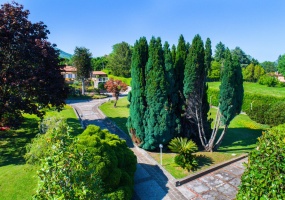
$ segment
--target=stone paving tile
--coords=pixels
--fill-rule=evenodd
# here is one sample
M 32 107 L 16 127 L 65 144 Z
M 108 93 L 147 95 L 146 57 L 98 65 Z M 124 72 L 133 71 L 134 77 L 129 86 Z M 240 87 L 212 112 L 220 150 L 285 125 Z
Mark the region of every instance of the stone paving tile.
M 234 199 L 236 195 L 237 191 L 238 190 L 234 187 L 228 184 L 225 184 L 219 187 L 217 187 L 217 190 L 225 195 L 231 199 Z
M 234 163 L 235 166 L 241 168 L 241 169 L 245 169 L 245 166 L 242 164 L 246 162 L 247 164 L 248 158 L 245 158 L 241 160 Z
M 138 182 L 143 179 L 149 178 L 151 177 L 143 167 L 139 164 L 137 164 L 137 168 L 135 174 L 135 182 Z
M 192 181 L 188 183 L 185 184 L 186 188 L 187 188 L 199 194 L 203 193 L 204 192 L 209 191 L 210 189 L 207 185 L 197 180 L 193 180 L 195 181 Z
M 241 179 L 239 178 L 234 178 L 234 179 L 228 182 L 229 183 L 234 186 L 237 187 L 240 185 L 241 181 Z
M 244 170 L 244 169 L 236 167 L 234 165 L 231 165 L 224 167 L 224 169 L 235 175 L 240 176 L 243 174 Z
M 191 199 L 192 199 L 197 196 L 196 194 L 191 191 L 187 188 L 183 186 L 179 186 L 181 187 L 178 187 L 178 189 L 188 200 Z
M 201 198 L 205 200 L 227 200 L 230 199 L 226 196 L 225 196 L 217 191 L 213 190 L 212 190 L 210 191 L 209 191 L 201 195 Z
M 210 186 L 211 188 L 220 186 L 225 183 L 221 180 L 214 177 L 210 174 L 211 175 L 202 176 L 204 177 L 200 178 L 200 180 Z
M 216 172 L 214 172 L 214 177 L 218 178 L 224 181 L 229 181 L 233 179 L 234 177 L 235 179 L 235 176 L 231 174 L 224 170 L 219 170 Z

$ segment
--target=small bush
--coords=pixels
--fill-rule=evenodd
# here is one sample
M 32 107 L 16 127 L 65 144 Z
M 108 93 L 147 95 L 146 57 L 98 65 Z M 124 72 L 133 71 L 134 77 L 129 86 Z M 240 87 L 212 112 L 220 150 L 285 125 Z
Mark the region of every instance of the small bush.
M 270 108 L 265 114 L 265 123 L 271 126 L 276 126 L 285 123 L 285 111 L 284 113 L 285 107 L 285 102 L 280 102 L 273 104 Z
M 278 79 L 276 77 L 268 75 L 264 75 L 260 77 L 258 81 L 259 84 L 263 85 L 267 85 L 269 87 L 275 87 L 278 83 Z
M 249 155 L 249 160 L 247 165 L 246 163 L 246 169 L 241 179 L 241 184 L 237 195 L 237 199 L 285 199 L 285 124 L 275 127 L 271 129 L 264 133 L 258 140 L 256 149 L 252 151 Z
M 191 140 L 186 139 L 188 138 L 175 138 L 171 140 L 168 146 L 169 149 L 173 152 L 178 154 L 179 155 L 175 156 L 175 163 L 180 166 L 184 169 L 187 169 L 188 171 L 197 169 L 198 163 L 196 160 L 196 157 L 192 153 L 196 152 L 198 150 L 197 145 Z

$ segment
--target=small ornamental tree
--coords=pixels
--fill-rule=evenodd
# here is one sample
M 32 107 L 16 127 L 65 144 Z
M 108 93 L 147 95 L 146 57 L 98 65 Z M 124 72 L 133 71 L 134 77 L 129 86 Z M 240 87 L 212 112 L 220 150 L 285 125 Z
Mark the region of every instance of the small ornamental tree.
M 107 92 L 112 93 L 112 94 L 115 98 L 114 108 L 115 106 L 116 108 L 117 101 L 119 97 L 120 92 L 123 92 L 127 90 L 128 88 L 127 84 L 124 83 L 120 80 L 115 80 L 111 78 L 111 79 L 108 80 L 105 84 L 105 86 L 104 86 L 107 91 Z

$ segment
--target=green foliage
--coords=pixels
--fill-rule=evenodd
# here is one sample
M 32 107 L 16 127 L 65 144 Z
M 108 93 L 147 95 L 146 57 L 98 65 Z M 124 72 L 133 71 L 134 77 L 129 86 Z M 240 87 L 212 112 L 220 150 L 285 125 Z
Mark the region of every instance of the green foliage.
M 220 104 L 219 108 L 221 115 L 221 120 L 224 125 L 229 125 L 230 121 L 237 115 L 241 112 L 242 105 L 244 93 L 242 75 L 241 68 L 239 63 L 238 58 L 236 55 L 232 55 L 230 51 L 227 49 L 225 53 L 224 71 L 223 71 L 221 83 L 220 87 L 219 104 Z
M 94 169 L 96 162 L 96 157 L 86 148 L 78 148 L 77 144 L 80 140 L 76 140 L 72 143 L 72 139 L 69 135 L 67 124 L 63 127 L 51 128 L 47 131 L 50 131 L 52 136 L 50 141 L 52 148 L 49 149 L 49 154 L 45 157 L 41 159 L 41 166 L 38 172 L 38 177 L 40 179 L 37 192 L 34 198 L 39 199 L 102 199 L 103 195 L 103 184 L 98 174 Z M 58 137 L 58 132 L 65 132 L 64 136 Z
M 123 200 L 132 198 L 133 189 L 134 185 L 134 175 L 136 168 L 136 158 L 134 154 L 127 146 L 125 140 L 121 140 L 118 136 L 110 133 L 106 129 L 102 130 L 98 127 L 93 125 L 89 125 L 85 131 L 80 135 L 78 137 L 77 148 L 79 151 L 84 150 L 90 151 L 91 157 L 86 159 L 88 160 L 92 159 L 92 168 L 97 175 L 103 180 L 105 197 L 109 199 L 121 199 Z
M 114 74 L 115 76 L 119 76 L 127 78 L 130 77 L 131 73 L 130 68 L 131 70 L 131 64 L 132 52 L 131 47 L 128 43 L 124 42 L 120 42 L 122 43 L 115 44 L 113 47 L 113 50 L 111 54 L 109 55 L 108 60 L 108 69 L 111 69 L 113 75 Z
M 96 71 L 100 71 L 105 68 L 108 64 L 108 57 L 106 56 L 103 56 L 101 57 L 92 58 L 91 61 L 91 65 L 93 70 Z
M 216 48 L 214 58 L 217 62 L 223 62 L 223 61 L 225 57 L 225 53 L 226 49 L 224 44 L 221 42 L 219 42 L 216 46 Z
M 144 130 L 144 115 L 146 108 L 146 104 L 145 89 L 146 85 L 145 78 L 145 71 L 146 65 L 148 58 L 148 46 L 146 38 L 142 37 L 135 43 L 133 51 L 132 60 L 132 66 L 131 71 L 132 77 L 131 86 L 132 90 L 130 94 L 131 95 L 129 99 L 130 103 L 130 117 L 129 115 L 127 126 L 134 142 L 139 143 L 144 140 L 145 135 Z
M 284 113 L 285 107 L 285 103 L 283 100 L 282 102 L 278 102 L 272 105 L 265 114 L 265 123 L 271 126 L 276 126 L 285 123 L 285 111 Z
M 253 82 L 257 82 L 260 78 L 261 77 L 264 75 L 265 75 L 265 70 L 259 65 L 255 65 L 252 63 L 245 68 L 243 68 L 243 72 L 242 70 L 244 80 L 246 81 Z
M 208 74 L 208 78 L 212 81 L 219 81 L 220 79 L 222 66 L 221 63 L 215 60 L 214 59 L 211 63 L 211 67 Z
M 281 125 L 271 129 L 264 133 L 259 139 L 257 143 L 257 148 L 249 153 L 249 161 L 247 165 L 246 164 L 246 169 L 241 179 L 241 184 L 237 195 L 237 199 L 285 199 L 285 183 L 284 185 L 285 177 L 285 125 Z
M 28 20 L 30 12 L 28 10 L 24 10 L 22 5 L 12 2 L 12 4 L 6 3 L 1 5 L 0 14 L 0 45 L 1 49 L 0 54 L 0 126 L 17 126 L 20 124 L 14 119 L 21 118 L 23 113 L 35 114 L 41 118 L 44 114 L 44 108 L 48 108 L 52 106 L 56 107 L 58 110 L 62 109 L 65 103 L 64 101 L 67 97 L 68 89 L 65 85 L 63 76 L 61 74 L 62 68 L 59 64 L 59 51 L 54 48 L 57 46 L 47 41 L 49 32 L 46 25 L 42 22 L 34 23 Z
M 269 87 L 275 87 L 278 83 L 279 82 L 277 78 L 273 76 L 267 75 L 263 75 L 263 77 L 262 75 L 258 81 L 259 84 L 263 85 L 267 85 Z
M 261 65 L 264 69 L 266 73 L 275 72 L 277 71 L 277 64 L 275 62 L 267 61 L 263 61 L 265 62 L 261 63 Z
M 278 64 L 277 68 L 279 73 L 281 73 L 284 77 L 285 75 L 285 54 L 281 56 L 280 56 L 278 60 Z
M 237 47 L 231 51 L 232 54 L 237 56 L 238 58 L 238 62 L 239 62 L 241 67 L 243 67 L 249 65 L 251 61 L 250 62 L 249 56 L 245 54 L 245 52 L 239 47 Z
M 195 155 L 192 154 L 198 150 L 198 149 L 197 145 L 191 140 L 189 140 L 186 138 L 179 137 L 177 138 L 173 138 L 170 142 L 168 146 L 169 149 L 173 152 L 178 154 L 175 158 L 175 163 L 179 165 L 183 168 L 188 170 L 188 171 L 196 169 L 198 165 Z
M 146 68 L 146 89 L 145 94 L 146 98 L 147 106 L 145 114 L 145 137 L 140 146 L 145 149 L 152 150 L 157 149 L 159 144 L 165 144 L 169 142 L 173 137 L 173 133 L 168 130 L 166 125 L 168 116 L 167 93 L 167 88 L 165 74 L 165 69 L 163 52 L 162 48 L 161 39 L 153 37 L 150 42 L 149 47 L 149 57 Z
M 68 132 L 68 127 L 66 123 L 66 120 L 58 117 L 51 117 L 45 119 L 41 122 L 39 127 L 41 134 L 39 134 L 33 139 L 31 143 L 27 144 L 26 148 L 27 152 L 24 157 L 25 158 L 27 163 L 30 164 L 34 165 L 38 165 L 41 163 L 41 159 L 44 159 L 49 156 L 51 151 L 52 151 L 52 147 L 57 140 L 66 140 L 66 132 Z
M 252 104 L 252 108 L 248 108 L 250 109 L 246 110 L 246 113 L 250 118 L 251 119 L 259 123 L 264 124 L 266 123 L 266 120 L 267 112 L 271 106 L 269 105 L 271 104 L 264 104 L 257 101 L 254 101 Z
M 90 76 L 90 72 L 92 71 L 91 64 L 91 57 L 92 55 L 87 48 L 83 47 L 76 47 L 74 51 L 73 62 L 74 65 L 77 69 L 77 77 L 79 80 L 89 78 Z

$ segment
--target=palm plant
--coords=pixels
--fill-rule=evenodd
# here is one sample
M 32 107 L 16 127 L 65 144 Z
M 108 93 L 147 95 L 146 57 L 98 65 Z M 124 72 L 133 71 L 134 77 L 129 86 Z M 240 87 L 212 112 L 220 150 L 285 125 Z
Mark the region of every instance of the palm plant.
M 186 139 L 188 138 L 177 137 L 177 138 L 172 139 L 169 144 L 168 147 L 171 151 L 178 154 L 179 155 L 175 156 L 175 163 L 179 165 L 183 168 L 186 168 L 188 171 L 196 169 L 198 165 L 196 158 L 192 153 L 196 152 L 198 149 L 197 145 L 191 140 Z

